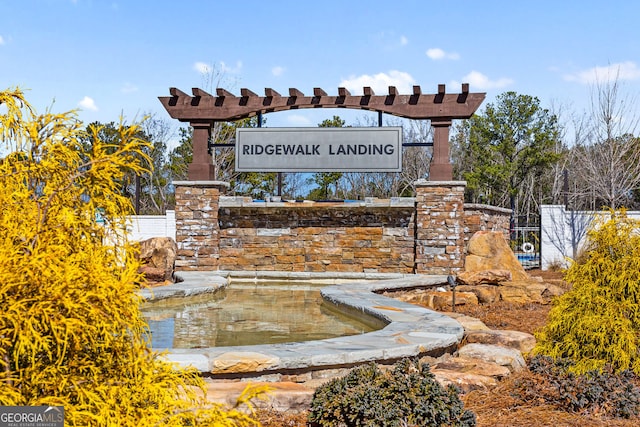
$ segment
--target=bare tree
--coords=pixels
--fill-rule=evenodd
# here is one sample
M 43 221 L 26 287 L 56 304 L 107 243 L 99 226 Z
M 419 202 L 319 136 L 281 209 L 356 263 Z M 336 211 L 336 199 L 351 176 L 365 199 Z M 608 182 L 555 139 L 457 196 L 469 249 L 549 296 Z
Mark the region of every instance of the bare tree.
M 139 211 L 142 213 L 153 214 L 164 214 L 167 208 L 170 208 L 174 203 L 174 195 L 171 189 L 171 175 L 168 160 L 167 146 L 175 131 L 172 123 L 165 119 L 159 118 L 154 115 L 150 115 L 147 119 L 142 122 L 142 129 L 146 138 L 151 142 L 152 148 L 149 154 L 153 164 L 153 169 L 151 173 L 142 175 L 140 178 L 139 188 L 143 190 L 144 194 L 138 198 L 140 204 Z
M 403 147 L 402 171 L 397 173 L 384 172 L 352 173 L 344 173 L 341 179 L 341 186 L 345 198 L 353 198 L 374 197 L 385 198 L 403 196 L 409 196 L 415 194 L 414 182 L 421 178 L 425 178 L 428 174 L 431 157 L 431 149 L 427 147 Z M 385 126 L 399 126 L 403 128 L 403 139 L 408 142 L 422 143 L 433 142 L 433 133 L 430 122 L 426 120 L 406 120 L 393 117 L 385 121 Z M 356 120 L 356 127 L 373 127 L 378 126 L 378 122 L 371 116 L 364 116 Z
M 573 150 L 575 173 L 592 189 L 596 202 L 614 209 L 632 203 L 632 194 L 640 185 L 640 141 L 634 136 L 640 119 L 635 108 L 635 97 L 621 93 L 620 81 L 617 74 L 614 79 L 607 79 L 597 82 L 592 90 L 591 107 L 589 114 L 590 124 L 584 143 L 576 145 Z

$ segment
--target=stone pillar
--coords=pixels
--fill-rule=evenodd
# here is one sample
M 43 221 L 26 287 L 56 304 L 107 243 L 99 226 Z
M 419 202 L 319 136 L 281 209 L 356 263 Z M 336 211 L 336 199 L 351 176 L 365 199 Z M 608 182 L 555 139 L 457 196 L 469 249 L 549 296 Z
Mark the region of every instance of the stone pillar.
M 463 269 L 465 254 L 465 238 L 464 193 L 466 182 L 462 181 L 435 181 L 419 180 L 415 182 L 416 188 L 416 240 L 415 269 L 417 274 L 454 274 Z
M 213 181 L 178 181 L 173 183 L 175 188 L 176 205 L 175 209 L 176 223 L 176 239 L 178 247 L 176 266 L 176 271 L 195 270 L 206 271 L 218 269 L 219 257 L 219 246 L 220 238 L 218 217 L 219 201 L 220 194 L 230 187 L 227 182 Z

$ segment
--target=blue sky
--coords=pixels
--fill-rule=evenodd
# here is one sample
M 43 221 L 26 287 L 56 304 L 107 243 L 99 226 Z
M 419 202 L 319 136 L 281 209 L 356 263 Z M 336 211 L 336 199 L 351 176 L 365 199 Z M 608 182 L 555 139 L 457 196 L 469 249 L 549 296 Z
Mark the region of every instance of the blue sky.
M 215 69 L 223 76 L 221 85 L 237 95 L 244 86 L 261 95 L 267 86 L 285 95 L 292 86 L 309 95 L 316 86 L 333 95 L 341 85 L 355 93 L 362 93 L 362 86 L 372 86 L 377 94 L 385 94 L 389 84 L 397 86 L 401 93 L 409 93 L 412 85 L 421 85 L 423 93 L 434 93 L 441 82 L 447 84 L 447 92 L 460 92 L 460 83 L 468 82 L 472 92 L 487 92 L 487 103 L 506 90 L 538 97 L 545 108 L 555 103 L 576 111 L 586 108 L 596 76 L 601 80 L 617 75 L 627 93 L 640 92 L 640 2 L 628 0 L 592 1 L 484 1 L 272 0 L 268 1 L 62 0 L 0 0 L 0 89 L 19 86 L 39 113 L 51 106 L 55 112 L 77 109 L 81 121 L 117 121 L 122 114 L 129 123 L 149 112 L 169 120 L 156 97 L 168 95 L 172 85 L 188 93 L 193 86 L 208 89 L 202 71 Z M 338 113 L 350 123 L 366 113 L 341 110 L 303 110 L 266 115 L 267 126 L 314 126 Z

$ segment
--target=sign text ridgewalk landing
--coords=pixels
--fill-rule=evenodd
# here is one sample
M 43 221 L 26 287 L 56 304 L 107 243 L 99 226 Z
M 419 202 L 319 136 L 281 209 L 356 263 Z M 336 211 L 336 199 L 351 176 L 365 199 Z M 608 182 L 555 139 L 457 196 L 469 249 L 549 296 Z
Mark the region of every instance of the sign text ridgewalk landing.
M 236 170 L 242 172 L 327 172 L 331 171 L 396 172 L 401 171 L 402 161 L 402 127 L 381 127 L 379 128 L 241 128 L 236 130 Z

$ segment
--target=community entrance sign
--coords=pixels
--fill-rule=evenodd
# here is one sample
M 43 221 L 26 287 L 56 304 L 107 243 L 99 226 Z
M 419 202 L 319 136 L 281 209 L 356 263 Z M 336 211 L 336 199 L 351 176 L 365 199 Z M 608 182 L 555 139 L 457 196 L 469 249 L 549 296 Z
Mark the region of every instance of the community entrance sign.
M 190 124 L 193 129 L 193 160 L 188 169 L 189 180 L 204 181 L 214 180 L 214 168 L 208 145 L 214 122 L 232 121 L 272 112 L 309 108 L 346 108 L 367 110 L 390 114 L 410 119 L 429 119 L 434 130 L 433 151 L 429 177 L 433 181 L 452 181 L 452 166 L 450 162 L 448 137 L 452 120 L 470 118 L 485 98 L 486 93 L 469 93 L 469 84 L 463 84 L 461 93 L 447 95 L 444 84 L 439 84 L 437 94 L 422 94 L 420 86 L 413 86 L 413 94 L 401 95 L 394 86 L 389 86 L 387 95 L 375 95 L 370 87 L 363 87 L 363 95 L 352 95 L 344 88 L 338 88 L 338 95 L 333 97 L 320 88 L 315 88 L 312 96 L 305 96 L 299 89 L 289 88 L 289 96 L 282 96 L 272 88 L 266 88 L 264 98 L 245 88 L 241 89 L 241 96 L 236 96 L 224 89 L 218 87 L 214 96 L 198 88 L 192 88 L 192 96 L 174 88 L 170 88 L 170 96 L 158 98 L 171 117 Z M 324 146 L 325 142 L 306 142 L 310 145 L 309 158 L 314 158 L 314 145 L 320 145 L 315 149 L 319 157 L 322 149 L 330 157 L 329 149 L 336 153 L 349 150 L 359 152 L 361 145 L 388 145 L 384 142 L 346 142 L 342 144 Z M 284 151 L 284 145 L 293 143 L 273 140 L 269 149 L 277 157 L 276 150 Z M 310 171 L 321 171 L 322 164 L 318 160 Z M 345 128 L 334 128 L 335 131 L 344 132 Z M 265 155 L 266 145 L 260 144 Z M 299 130 L 301 137 L 306 130 Z M 253 142 L 254 147 L 258 147 L 258 142 Z M 401 151 L 395 145 L 395 152 Z
M 358 171 L 373 172 L 400 172 L 402 165 L 402 127 L 373 127 L 371 128 L 240 128 L 236 130 L 235 169 L 240 172 L 340 172 Z

